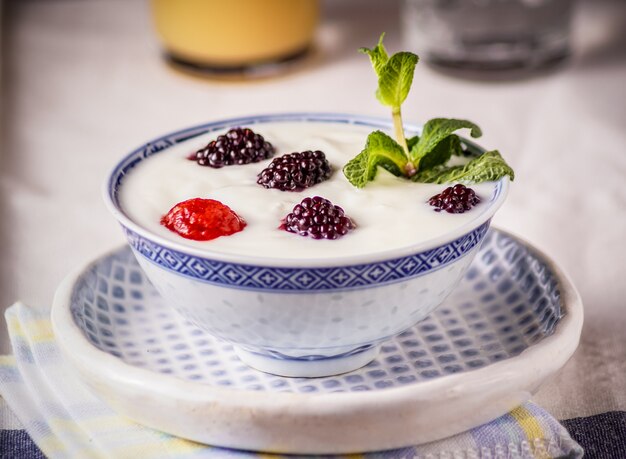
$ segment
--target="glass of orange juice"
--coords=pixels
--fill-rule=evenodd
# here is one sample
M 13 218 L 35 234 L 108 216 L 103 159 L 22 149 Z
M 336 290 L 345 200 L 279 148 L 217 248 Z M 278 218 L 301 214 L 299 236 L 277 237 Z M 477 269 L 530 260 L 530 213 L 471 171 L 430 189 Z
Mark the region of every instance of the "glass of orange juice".
M 290 59 L 305 52 L 311 44 L 319 16 L 319 0 L 152 0 L 152 9 L 158 35 L 167 54 L 176 61 L 202 67 L 220 69 L 234 69 L 248 67 Z

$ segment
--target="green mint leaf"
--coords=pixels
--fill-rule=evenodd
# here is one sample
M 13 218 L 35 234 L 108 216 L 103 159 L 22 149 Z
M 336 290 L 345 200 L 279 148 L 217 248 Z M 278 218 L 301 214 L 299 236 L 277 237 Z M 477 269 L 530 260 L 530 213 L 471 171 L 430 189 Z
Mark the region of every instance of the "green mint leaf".
M 467 149 L 463 150 L 463 143 L 461 139 L 457 136 L 455 135 L 459 140 L 458 147 L 457 146 L 452 150 L 451 154 L 454 156 L 468 157 L 473 158 L 480 155 L 482 153 L 478 153 L 472 150 Z M 467 148 L 467 144 L 465 147 Z
M 457 135 L 451 134 L 438 143 L 431 151 L 420 159 L 419 164 L 419 170 L 426 170 L 447 163 L 452 155 L 460 155 L 462 151 L 461 142 L 460 138 Z
M 378 73 L 379 77 L 376 95 L 379 101 L 384 105 L 399 108 L 406 98 L 409 92 L 413 79 L 415 68 L 418 60 L 418 56 L 409 52 L 400 52 L 391 56 Z
M 404 167 L 407 163 L 407 159 L 401 146 L 393 139 L 381 131 L 373 131 L 368 137 L 364 150 L 344 166 L 343 170 L 344 174 L 350 183 L 358 188 L 364 187 L 368 181 L 372 181 L 376 175 L 378 166 L 380 166 L 397 176 L 402 175 Z
M 363 188 L 369 180 L 368 168 L 369 154 L 368 150 L 364 149 L 356 156 L 347 163 L 343 168 L 343 172 L 345 176 L 352 185 L 358 188 Z
M 370 59 L 375 71 L 379 77 L 382 69 L 387 62 L 389 58 L 385 48 L 383 44 L 383 40 L 385 33 L 381 33 L 378 44 L 374 48 L 370 49 L 364 47 L 359 49 L 359 51 L 368 55 Z
M 407 144 L 407 148 L 408 146 L 409 151 L 417 144 L 419 140 L 419 136 L 416 135 L 407 139 L 406 138 Z
M 505 176 L 509 176 L 512 182 L 514 179 L 514 172 L 511 167 L 507 164 L 498 151 L 494 150 L 485 153 L 473 159 L 466 164 L 452 167 L 440 165 L 430 169 L 422 170 L 412 177 L 412 180 L 425 183 L 435 183 L 439 184 L 452 182 L 479 183 L 487 181 L 495 181 Z
M 424 126 L 419 141 L 410 151 L 410 158 L 420 169 L 424 168 L 420 164 L 424 158 L 428 155 L 445 139 L 460 129 L 470 129 L 471 136 L 475 138 L 480 137 L 482 133 L 479 127 L 470 121 L 457 119 L 436 118 L 428 121 Z M 436 159 L 430 160 L 430 164 L 435 165 L 442 164 L 449 159 L 449 155 L 443 162 L 437 160 L 444 156 L 440 150 Z M 456 143 L 452 142 L 450 147 L 456 147 Z M 454 155 L 454 150 L 449 153 Z

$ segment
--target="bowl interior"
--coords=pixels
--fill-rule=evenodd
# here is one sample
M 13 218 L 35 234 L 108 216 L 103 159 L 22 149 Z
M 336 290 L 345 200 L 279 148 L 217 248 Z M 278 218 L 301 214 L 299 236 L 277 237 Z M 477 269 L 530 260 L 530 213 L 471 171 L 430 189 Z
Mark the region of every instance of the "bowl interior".
M 250 126 L 271 122 L 337 123 L 370 127 L 376 129 L 388 130 L 392 128 L 392 122 L 379 118 L 340 114 L 326 114 L 295 113 L 252 116 L 214 122 L 164 135 L 134 150 L 117 164 L 109 175 L 105 184 L 104 195 L 105 201 L 110 210 L 116 218 L 130 234 L 156 243 L 161 246 L 189 254 L 216 260 L 253 265 L 270 266 L 295 266 L 304 262 L 300 260 L 275 258 L 262 258 L 219 253 L 206 249 L 199 249 L 163 238 L 138 225 L 126 215 L 120 203 L 120 189 L 123 185 L 124 177 L 145 159 L 162 152 L 180 143 L 211 132 L 235 126 Z M 505 199 L 508 189 L 508 179 L 504 178 L 497 182 L 493 194 L 486 201 L 487 205 L 469 222 L 453 231 L 412 246 L 382 253 L 369 254 L 332 259 L 306 260 L 306 266 L 329 266 L 359 264 L 395 258 L 416 253 L 445 244 L 469 232 L 489 220 Z M 485 150 L 464 138 L 470 152 L 478 155 Z M 421 129 L 416 126 L 407 126 L 408 132 L 417 134 Z

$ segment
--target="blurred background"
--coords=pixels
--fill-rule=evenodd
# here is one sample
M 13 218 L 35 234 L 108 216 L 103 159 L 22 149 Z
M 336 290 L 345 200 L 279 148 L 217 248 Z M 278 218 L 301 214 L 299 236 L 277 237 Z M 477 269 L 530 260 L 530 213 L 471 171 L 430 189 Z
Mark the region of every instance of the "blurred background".
M 518 175 L 508 200 L 493 223 L 538 245 L 567 270 L 582 293 L 588 310 L 582 346 L 556 382 L 539 393 L 538 401 L 560 418 L 584 415 L 568 397 L 578 386 L 580 397 L 594 397 L 618 375 L 626 374 L 626 335 L 624 270 L 626 221 L 626 3 L 622 1 L 516 0 L 360 0 L 216 2 L 160 0 L 22 0 L 1 2 L 1 50 L 0 235 L 0 310 L 18 299 L 34 306 L 47 307 L 60 280 L 72 269 L 123 242 L 123 236 L 101 202 L 101 184 L 110 167 L 125 153 L 159 134 L 217 119 L 248 114 L 294 111 L 341 112 L 389 116 L 375 98 L 376 80 L 367 57 L 356 52 L 360 46 L 373 46 L 384 31 L 389 52 L 407 49 L 421 55 L 411 92 L 403 108 L 405 123 L 418 123 L 436 116 L 467 118 L 481 126 L 485 135 L 479 142 L 488 149 L 499 149 Z M 613 363 L 588 374 L 583 363 L 605 353 Z M 620 399 L 605 402 L 626 405 L 624 389 Z M 10 350 L 3 334 L 2 351 Z

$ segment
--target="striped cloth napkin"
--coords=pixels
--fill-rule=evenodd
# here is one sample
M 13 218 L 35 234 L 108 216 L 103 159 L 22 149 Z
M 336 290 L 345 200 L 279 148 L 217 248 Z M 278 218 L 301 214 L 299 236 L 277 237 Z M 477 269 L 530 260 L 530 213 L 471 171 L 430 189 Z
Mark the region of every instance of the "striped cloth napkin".
M 13 355 L 0 357 L 0 394 L 31 438 L 46 456 L 53 458 L 141 458 L 146 459 L 169 458 L 218 458 L 225 457 L 246 458 L 261 457 L 256 453 L 239 451 L 203 445 L 175 437 L 137 424 L 119 415 L 89 391 L 73 374 L 61 357 L 54 340 L 48 313 L 17 303 L 7 310 L 6 315 Z M 367 458 L 481 459 L 538 458 L 580 458 L 583 453 L 581 447 L 571 439 L 564 427 L 546 412 L 532 403 L 527 403 L 498 419 L 464 433 L 437 442 L 396 450 L 363 454 Z M 24 446 L 4 440 L 4 447 L 8 456 L 1 452 L 0 457 L 25 457 L 40 457 L 40 452 L 31 444 L 32 451 L 24 451 Z M 0 426 L 6 432 L 7 426 Z M 14 448 L 13 455 L 8 448 Z

